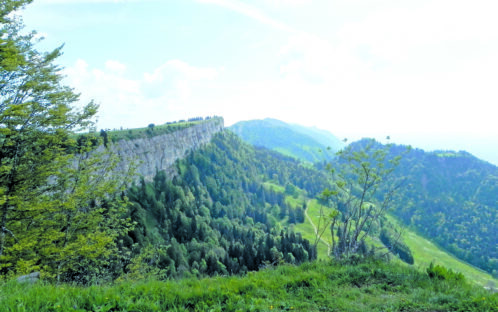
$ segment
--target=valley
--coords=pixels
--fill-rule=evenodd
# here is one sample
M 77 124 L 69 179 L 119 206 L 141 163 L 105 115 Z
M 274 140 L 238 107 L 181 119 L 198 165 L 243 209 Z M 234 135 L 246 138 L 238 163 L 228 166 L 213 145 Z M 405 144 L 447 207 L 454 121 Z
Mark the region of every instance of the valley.
M 391 129 L 404 136 L 416 133 L 416 138 L 444 135 L 454 122 L 452 140 L 462 140 L 473 131 L 479 137 L 492 137 L 497 133 L 484 107 L 494 99 L 494 85 L 473 78 L 495 76 L 456 71 L 484 57 L 448 63 L 465 57 L 458 53 L 432 63 L 433 50 L 406 59 L 383 55 L 382 49 L 400 54 L 398 39 L 390 46 L 390 38 L 409 38 L 414 51 L 420 52 L 420 44 L 443 41 L 439 26 L 419 36 L 420 27 L 382 29 L 374 25 L 403 25 L 407 12 L 425 14 L 426 7 L 395 11 L 369 5 L 287 1 L 175 1 L 55 1 L 3 0 L 0 4 L 0 311 L 92 311 L 428 311 L 498 312 L 498 167 L 465 151 L 421 149 L 367 138 L 347 142 L 326 130 L 300 125 L 324 125 L 343 137 L 368 135 L 390 142 L 391 137 L 382 133 Z M 70 49 L 63 49 L 66 36 L 73 39 Z M 441 23 L 438 13 L 425 21 Z M 441 37 L 430 41 L 418 40 L 434 34 Z M 452 28 L 451 37 L 465 31 L 457 27 Z M 438 70 L 424 73 L 425 63 Z M 313 24 L 304 19 L 306 10 L 313 19 Z M 324 16 L 328 23 L 314 25 Z M 457 77 L 444 87 L 449 75 Z M 41 27 L 25 29 L 25 23 Z M 294 121 L 288 123 L 267 115 Z M 386 23 L 393 14 L 398 20 Z M 379 41 L 387 46 L 376 50 Z M 463 16 L 455 15 L 458 26 Z

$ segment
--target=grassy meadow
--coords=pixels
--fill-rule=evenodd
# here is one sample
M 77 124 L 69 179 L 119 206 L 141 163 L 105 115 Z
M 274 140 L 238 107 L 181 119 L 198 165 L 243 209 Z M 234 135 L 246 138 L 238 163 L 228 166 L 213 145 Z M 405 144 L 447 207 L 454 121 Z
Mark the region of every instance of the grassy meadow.
M 476 283 L 482 286 L 498 288 L 498 280 L 494 279 L 491 275 L 467 263 L 460 260 L 423 237 L 408 229 L 404 230 L 403 238 L 405 242 L 411 250 L 415 261 L 415 266 L 421 268 L 427 267 L 431 262 L 442 265 L 455 271 L 464 274 L 468 280 Z M 395 222 L 393 217 L 389 218 L 391 222 Z
M 299 266 L 286 265 L 269 268 L 242 276 L 205 278 L 200 280 L 194 279 L 159 281 L 152 279 L 137 281 L 127 281 L 110 285 L 97 285 L 85 287 L 68 285 L 52 285 L 41 282 L 33 284 L 20 284 L 15 281 L 0 282 L 0 311 L 207 311 L 392 311 L 497 311 L 498 303 L 498 295 L 456 279 L 431 279 L 428 275 L 413 268 L 397 264 L 372 261 L 356 265 L 339 264 L 328 261 L 316 261 Z
M 491 275 L 459 259 L 445 251 L 433 243 L 409 229 L 403 228 L 403 239 L 412 252 L 415 262 L 414 266 L 423 272 L 428 267 L 431 262 L 450 268 L 454 271 L 464 274 L 468 281 L 475 283 L 482 286 L 494 288 L 498 288 L 498 280 L 493 278 Z M 316 236 L 314 229 L 310 221 L 317 227 L 320 221 L 320 205 L 317 200 L 309 200 L 307 208 L 307 212 L 309 219 L 307 217 L 304 223 L 295 225 L 295 230 L 302 233 L 304 237 L 314 243 Z M 327 229 L 322 236 L 322 240 L 318 243 L 318 259 L 328 259 L 327 253 L 328 247 L 325 243 L 332 244 L 331 235 L 330 231 Z M 393 217 L 388 216 L 389 221 L 399 226 L 399 224 Z M 380 241 L 368 241 L 371 243 L 378 245 Z M 327 208 L 323 208 L 326 214 Z

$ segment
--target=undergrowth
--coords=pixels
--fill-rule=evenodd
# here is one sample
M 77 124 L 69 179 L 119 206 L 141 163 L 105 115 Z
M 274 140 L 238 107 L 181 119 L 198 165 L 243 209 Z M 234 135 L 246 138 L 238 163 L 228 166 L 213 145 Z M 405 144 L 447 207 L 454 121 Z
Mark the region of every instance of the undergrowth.
M 498 311 L 498 294 L 493 294 L 484 289 L 467 283 L 460 277 L 446 273 L 445 278 L 420 272 L 412 268 L 396 264 L 373 261 L 354 265 L 327 261 L 319 261 L 296 266 L 285 265 L 256 272 L 249 273 L 245 276 L 217 277 L 198 280 L 194 279 L 174 280 L 164 282 L 151 279 L 140 281 L 128 281 L 106 285 L 97 285 L 84 287 L 76 285 L 51 285 L 41 281 L 34 284 L 21 284 L 16 281 L 2 282 L 0 286 L 0 311 L 293 311 Z M 438 268 L 439 273 L 445 271 Z

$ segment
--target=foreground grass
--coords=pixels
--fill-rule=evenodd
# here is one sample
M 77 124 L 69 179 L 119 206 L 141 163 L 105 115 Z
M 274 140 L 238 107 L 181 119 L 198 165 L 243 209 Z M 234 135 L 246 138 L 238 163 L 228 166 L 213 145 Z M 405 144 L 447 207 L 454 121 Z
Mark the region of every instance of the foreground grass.
M 192 279 L 166 282 L 156 281 L 125 282 L 112 285 L 84 287 L 63 285 L 57 286 L 39 283 L 33 285 L 17 283 L 13 281 L 0 284 L 0 311 L 288 311 L 292 310 L 299 311 L 498 311 L 498 294 L 492 294 L 479 287 L 472 286 L 460 281 L 430 279 L 427 275 L 414 269 L 392 263 L 372 262 L 356 265 L 341 265 L 323 261 L 305 264 L 299 267 L 283 266 L 249 274 L 243 277 L 220 277 L 197 280 Z

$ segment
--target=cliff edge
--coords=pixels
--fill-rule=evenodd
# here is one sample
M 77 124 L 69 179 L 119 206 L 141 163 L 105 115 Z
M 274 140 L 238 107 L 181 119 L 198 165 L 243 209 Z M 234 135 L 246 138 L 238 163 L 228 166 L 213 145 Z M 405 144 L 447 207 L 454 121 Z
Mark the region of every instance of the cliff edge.
M 113 144 L 111 148 L 113 152 L 118 154 L 121 159 L 116 169 L 121 172 L 127 172 L 133 163 L 137 166 L 136 171 L 136 176 L 143 176 L 146 181 L 151 181 L 157 172 L 163 170 L 173 175 L 172 167 L 176 160 L 183 158 L 191 151 L 197 149 L 205 144 L 209 143 L 215 134 L 224 130 L 224 120 L 220 117 L 216 117 L 187 128 L 170 133 L 151 137 L 128 140 L 121 140 Z

